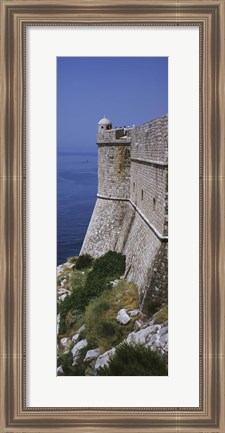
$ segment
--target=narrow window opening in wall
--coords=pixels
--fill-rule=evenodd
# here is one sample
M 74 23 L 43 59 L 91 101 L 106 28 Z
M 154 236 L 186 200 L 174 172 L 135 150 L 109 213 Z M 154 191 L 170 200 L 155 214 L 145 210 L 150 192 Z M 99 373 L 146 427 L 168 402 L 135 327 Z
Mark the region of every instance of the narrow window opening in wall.
M 133 193 L 135 190 L 135 182 L 133 182 Z
M 119 164 L 119 172 L 121 172 L 121 164 Z
M 125 156 L 126 159 L 130 158 L 130 150 L 128 149 L 126 149 Z
M 153 198 L 153 211 L 155 211 L 156 200 L 157 199 Z
M 112 160 L 114 157 L 114 153 L 113 149 L 110 149 L 109 156 L 110 159 Z
M 144 193 L 142 189 L 141 194 L 141 199 L 142 201 L 144 197 Z

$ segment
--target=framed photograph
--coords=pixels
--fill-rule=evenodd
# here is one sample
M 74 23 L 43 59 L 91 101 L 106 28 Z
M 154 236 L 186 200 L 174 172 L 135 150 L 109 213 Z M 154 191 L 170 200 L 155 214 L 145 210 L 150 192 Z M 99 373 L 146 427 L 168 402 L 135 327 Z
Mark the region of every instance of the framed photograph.
M 168 57 L 57 57 L 57 122 L 58 126 L 57 179 L 57 316 L 58 327 L 57 374 L 61 376 L 97 376 L 101 375 L 132 376 L 168 376 L 168 114 Z M 101 112 L 102 105 L 114 120 L 114 124 L 105 116 L 96 121 Z M 135 119 L 139 122 L 137 126 L 131 122 Z M 97 146 L 93 145 L 95 134 Z M 125 120 L 121 126 L 121 116 Z M 144 122 L 149 116 L 152 120 Z
M 145 431 L 224 432 L 224 84 L 224 0 L 166 1 L 141 0 L 138 4 L 130 0 L 120 2 L 23 0 L 19 1 L 1 0 L 1 7 L 1 240 L 1 432 L 115 432 Z

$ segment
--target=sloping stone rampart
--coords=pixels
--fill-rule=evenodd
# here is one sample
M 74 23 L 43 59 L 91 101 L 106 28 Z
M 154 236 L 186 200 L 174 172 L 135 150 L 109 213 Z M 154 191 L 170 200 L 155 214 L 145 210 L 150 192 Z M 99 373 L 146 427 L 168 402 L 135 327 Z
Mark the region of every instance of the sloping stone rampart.
M 88 253 L 94 257 L 98 257 L 110 250 L 120 252 L 126 255 L 126 278 L 130 281 L 134 280 L 139 288 L 140 299 L 142 299 L 148 283 L 148 276 L 150 265 L 160 247 L 161 242 L 152 230 L 147 225 L 129 202 L 123 202 L 110 200 L 110 204 L 107 200 L 98 198 L 95 207 L 85 240 L 80 254 Z
M 119 252 L 123 252 L 123 239 L 127 236 L 130 225 L 130 221 L 135 212 L 134 210 L 130 209 L 126 201 L 108 200 L 98 198 L 91 219 L 81 251 L 81 255 L 87 253 L 96 258 L 106 253 L 107 251 L 112 250 Z

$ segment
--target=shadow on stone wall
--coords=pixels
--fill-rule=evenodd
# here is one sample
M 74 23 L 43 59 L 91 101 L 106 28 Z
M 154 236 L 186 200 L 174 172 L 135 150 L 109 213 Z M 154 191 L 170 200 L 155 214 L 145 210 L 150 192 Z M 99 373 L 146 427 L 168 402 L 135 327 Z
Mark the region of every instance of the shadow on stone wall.
M 148 284 L 144 292 L 144 295 L 141 304 L 141 309 L 145 314 L 149 315 L 153 314 L 160 309 L 165 306 L 168 302 L 168 244 L 162 244 L 152 263 L 151 267 L 149 270 L 147 278 L 148 280 Z

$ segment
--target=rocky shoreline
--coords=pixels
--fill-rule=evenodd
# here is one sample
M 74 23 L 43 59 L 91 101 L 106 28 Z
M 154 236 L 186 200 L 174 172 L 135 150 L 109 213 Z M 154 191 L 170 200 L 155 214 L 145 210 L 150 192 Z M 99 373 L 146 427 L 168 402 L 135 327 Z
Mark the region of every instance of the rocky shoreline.
M 129 311 L 125 308 L 120 308 L 115 317 L 116 322 L 122 327 L 126 327 L 131 320 L 135 320 L 134 326 L 134 330 L 128 334 L 128 336 L 117 345 L 104 352 L 98 347 L 93 347 L 89 348 L 89 343 L 87 339 L 81 337 L 85 330 L 85 323 L 71 336 L 58 337 L 57 353 L 71 356 L 72 367 L 75 367 L 81 360 L 81 354 L 83 363 L 91 375 L 98 375 L 98 369 L 108 365 L 109 361 L 115 354 L 119 346 L 125 343 L 128 345 L 139 345 L 156 352 L 161 356 L 168 356 L 168 322 L 167 320 L 162 323 L 156 323 L 157 314 L 153 315 L 150 319 L 137 308 Z M 57 302 L 62 302 L 67 297 L 72 294 L 68 286 L 66 278 L 63 278 L 57 288 Z M 75 266 L 73 263 L 67 262 L 57 267 L 57 278 L 67 271 L 67 275 L 70 276 L 70 272 L 72 272 Z M 63 365 L 57 366 L 57 375 L 64 375 Z M 59 334 L 60 324 L 60 313 L 57 316 L 57 335 Z M 114 280 L 111 285 L 115 288 L 120 280 Z

